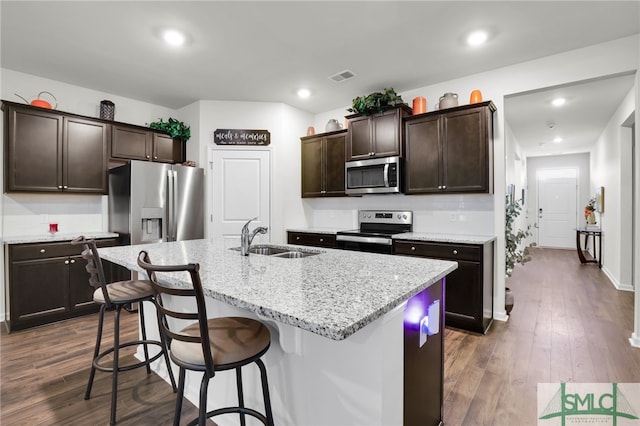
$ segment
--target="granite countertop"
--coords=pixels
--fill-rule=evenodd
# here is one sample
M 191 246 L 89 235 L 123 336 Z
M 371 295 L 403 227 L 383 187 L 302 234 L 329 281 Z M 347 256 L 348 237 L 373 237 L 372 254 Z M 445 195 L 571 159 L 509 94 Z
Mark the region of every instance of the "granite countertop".
M 341 340 L 346 338 L 404 302 L 457 268 L 457 262 L 329 249 L 311 249 L 307 247 L 286 245 L 280 246 L 321 253 L 307 258 L 289 259 L 254 254 L 244 257 L 239 252 L 225 247 L 223 241 L 193 240 L 179 242 L 100 248 L 100 255 L 105 259 L 140 272 L 137 262 L 138 253 L 142 250 L 148 251 L 152 264 L 169 264 L 201 263 L 200 273 L 206 296 L 253 312 L 263 317 L 306 330 L 334 340 Z M 188 273 L 170 274 L 158 274 L 161 280 L 179 286 L 191 285 Z
M 70 241 L 79 236 L 79 235 L 83 235 L 87 238 L 99 239 L 108 238 L 115 238 L 119 236 L 119 234 L 110 232 L 80 232 L 76 233 L 50 233 L 34 235 L 12 236 L 3 237 L 1 241 L 5 244 L 41 243 L 53 242 Z
M 496 239 L 496 236 L 476 235 L 448 234 L 440 233 L 419 233 L 412 232 L 393 235 L 392 239 L 397 239 L 418 241 L 441 242 L 453 243 L 472 244 L 484 244 L 492 241 Z

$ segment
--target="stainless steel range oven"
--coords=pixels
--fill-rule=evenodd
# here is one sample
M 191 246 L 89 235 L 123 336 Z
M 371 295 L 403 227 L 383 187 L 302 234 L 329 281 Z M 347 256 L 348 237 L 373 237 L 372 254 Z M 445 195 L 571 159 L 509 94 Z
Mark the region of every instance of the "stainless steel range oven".
M 358 214 L 358 219 L 359 229 L 346 231 L 339 231 L 336 235 L 336 248 L 358 251 L 392 254 L 392 235 L 409 232 L 412 232 L 413 216 L 411 211 L 377 210 L 361 210 Z

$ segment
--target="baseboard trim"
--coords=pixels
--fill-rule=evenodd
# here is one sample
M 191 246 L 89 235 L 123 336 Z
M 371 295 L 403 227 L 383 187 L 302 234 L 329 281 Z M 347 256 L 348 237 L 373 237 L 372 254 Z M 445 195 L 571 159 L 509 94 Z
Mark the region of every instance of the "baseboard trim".
M 633 347 L 640 348 L 640 336 L 634 332 L 629 340 L 631 346 Z
M 496 320 L 500 321 L 507 322 L 509 318 L 509 315 L 505 312 L 507 311 L 504 311 L 500 312 L 494 312 L 493 319 Z
M 617 280 L 615 278 L 606 267 L 603 267 L 602 270 L 605 275 L 616 289 L 622 291 L 634 291 L 634 289 L 632 285 L 628 284 L 623 284 L 621 283 Z

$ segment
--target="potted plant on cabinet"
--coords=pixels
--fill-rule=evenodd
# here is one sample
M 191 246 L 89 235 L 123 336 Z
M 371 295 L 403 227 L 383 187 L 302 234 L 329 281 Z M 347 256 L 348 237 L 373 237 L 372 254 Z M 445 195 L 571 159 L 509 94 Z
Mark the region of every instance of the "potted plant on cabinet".
M 163 131 L 182 142 L 185 142 L 189 140 L 191 135 L 190 132 L 190 127 L 183 122 L 176 119 L 170 117 L 167 121 L 163 121 L 162 117 L 158 121 L 147 124 L 150 128 Z
M 355 113 L 361 113 L 365 115 L 369 115 L 378 112 L 382 112 L 385 108 L 402 105 L 404 102 L 399 94 L 397 94 L 393 88 L 384 88 L 382 92 L 374 92 L 366 96 L 357 97 L 352 100 L 352 107 L 346 110 Z
M 529 248 L 536 245 L 534 242 L 522 247 L 522 242 L 528 237 L 532 235 L 529 224 L 525 230 L 519 229 L 514 229 L 516 218 L 520 215 L 522 207 L 520 200 L 514 200 L 511 196 L 506 196 L 505 221 L 505 270 L 506 278 L 511 276 L 514 268 L 518 263 L 523 265 L 531 260 L 531 256 Z M 508 315 L 511 311 L 514 303 L 514 298 L 510 288 L 505 287 L 505 308 Z

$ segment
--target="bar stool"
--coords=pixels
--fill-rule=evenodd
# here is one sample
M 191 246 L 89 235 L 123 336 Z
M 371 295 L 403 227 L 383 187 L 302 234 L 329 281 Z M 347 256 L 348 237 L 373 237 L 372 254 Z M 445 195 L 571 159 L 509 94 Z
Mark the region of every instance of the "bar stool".
M 240 425 L 245 426 L 245 415 L 249 415 L 269 426 L 274 425 L 269 393 L 266 369 L 260 358 L 266 353 L 270 346 L 270 334 L 268 328 L 259 321 L 242 317 L 223 317 L 207 319 L 204 295 L 199 272 L 199 264 L 164 266 L 152 265 L 147 252 L 141 251 L 138 257 L 138 265 L 146 271 L 152 284 L 158 309 L 162 317 L 161 323 L 162 329 L 170 343 L 170 359 L 180 367 L 178 391 L 173 425 L 179 426 L 184 392 L 186 369 L 201 372 L 203 376 L 200 386 L 199 405 L 199 417 L 187 424 L 204 426 L 207 418 L 223 414 L 238 413 L 240 417 Z M 217 371 L 231 370 L 235 368 L 238 397 L 238 406 L 226 407 L 207 412 L 207 390 L 209 381 Z M 260 371 L 265 410 L 265 414 L 244 406 L 241 367 L 255 362 Z M 159 283 L 155 272 L 168 273 L 185 271 L 190 274 L 192 288 L 169 287 Z M 181 303 L 180 311 L 174 310 L 164 302 L 165 295 L 172 299 L 172 303 L 177 303 L 176 298 L 189 298 L 192 304 L 195 297 L 195 308 L 186 313 Z M 183 322 L 184 319 L 191 323 L 180 330 L 177 325 Z M 171 322 L 166 320 L 170 316 Z
M 93 296 L 93 301 L 100 304 L 98 329 L 90 375 L 84 399 L 89 400 L 96 370 L 112 373 L 112 387 L 110 425 L 114 425 L 116 421 L 116 414 L 118 373 L 146 366 L 147 374 L 151 373 L 150 364 L 163 356 L 167 366 L 173 391 L 177 391 L 175 381 L 169 360 L 167 346 L 162 333 L 160 341 L 147 339 L 144 317 L 144 302 L 154 302 L 152 285 L 149 281 L 135 280 L 106 283 L 103 266 L 94 240 L 79 236 L 70 243 L 83 246 L 82 256 L 87 262 L 86 270 L 90 273 L 89 284 L 95 288 Z M 132 303 L 137 303 L 139 312 L 142 336 L 142 340 L 120 342 L 119 331 L 119 322 L 121 310 L 130 307 Z M 100 352 L 105 311 L 115 311 L 114 322 L 114 345 Z M 124 347 L 142 345 L 145 359 L 136 363 L 122 366 L 119 362 L 119 351 Z M 150 359 L 148 349 L 149 345 L 160 346 L 160 351 Z M 104 357 L 113 353 L 113 365 L 109 366 L 100 363 Z

